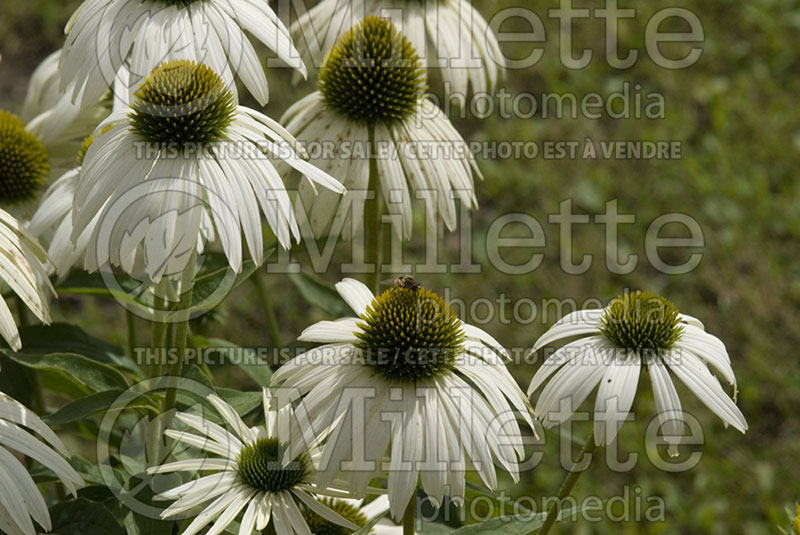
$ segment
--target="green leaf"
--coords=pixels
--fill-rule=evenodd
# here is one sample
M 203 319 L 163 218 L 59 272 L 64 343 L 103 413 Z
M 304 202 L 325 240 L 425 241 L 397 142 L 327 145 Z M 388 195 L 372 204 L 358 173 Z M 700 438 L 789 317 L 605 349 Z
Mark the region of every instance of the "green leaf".
M 236 365 L 246 373 L 258 386 L 265 387 L 269 387 L 272 375 L 272 371 L 266 363 L 258 362 L 244 362 L 244 349 L 230 341 L 216 338 L 207 338 L 200 336 L 195 336 L 195 342 L 201 349 L 215 348 L 219 348 L 224 350 L 237 351 L 241 352 L 237 355 Z
M 77 399 L 91 394 L 93 391 L 66 373 L 60 370 L 37 370 L 40 385 L 43 390 L 64 395 L 70 399 Z M 23 367 L 15 363 L 13 363 L 17 366 Z
M 23 328 L 21 334 L 24 354 L 75 353 L 96 361 L 109 364 L 117 364 L 118 360 L 125 357 L 124 352 L 117 346 L 90 335 L 77 326 L 65 323 L 54 323 L 50 325 L 34 325 Z
M 81 476 L 87 485 L 107 486 L 108 484 L 105 479 L 97 462 L 92 462 L 74 454 L 69 461 L 72 466 Z M 126 482 L 129 476 L 123 471 L 113 467 L 107 466 L 105 470 L 110 470 L 113 474 L 114 479 L 118 482 Z
M 23 366 L 14 362 L 0 351 L 0 391 L 29 407 L 32 406 L 33 393 L 34 389 L 30 370 Z
M 68 404 L 57 411 L 43 418 L 48 424 L 55 425 L 69 423 L 84 419 L 97 413 L 103 411 L 107 411 L 110 407 L 125 391 L 121 390 L 107 390 L 109 391 L 100 392 L 78 399 Z M 143 397 L 134 401 L 126 403 L 125 409 L 139 408 L 152 411 L 154 414 L 158 414 L 159 410 L 151 401 Z
M 240 416 L 244 416 L 262 405 L 263 397 L 262 391 L 240 391 L 221 387 L 216 389 L 220 397 L 233 407 Z
M 511 517 L 507 516 L 503 517 L 492 518 L 482 522 L 462 527 L 451 532 L 451 535 L 526 535 L 530 533 L 534 533 L 541 528 L 547 516 L 547 512 L 532 514 L 522 514 Z M 558 515 L 559 519 L 565 518 L 575 513 L 575 508 L 562 510 Z
M 453 535 L 525 535 L 541 527 L 546 517 L 546 513 L 538 513 L 534 515 L 525 515 L 521 517 L 504 517 L 492 518 L 482 522 L 462 527 L 450 533 Z
M 293 273 L 289 275 L 290 280 L 308 303 L 320 309 L 334 317 L 348 316 L 352 316 L 353 312 L 349 306 L 341 297 L 333 286 L 318 278 L 305 273 Z
M 121 273 L 113 273 L 114 281 L 120 287 L 110 290 L 100 273 L 94 273 L 90 274 L 82 270 L 73 270 L 65 280 L 56 286 L 57 293 L 64 294 L 101 297 L 114 300 L 136 309 L 139 314 L 150 315 L 152 310 L 153 302 L 152 292 L 143 291 L 147 288 L 141 282 Z
M 378 522 L 384 518 L 388 512 L 388 511 L 375 517 L 362 527 L 351 535 L 368 535 L 374 526 L 378 524 Z
M 107 487 L 102 485 L 91 485 L 82 488 L 77 491 L 78 497 L 87 499 L 94 502 L 102 502 L 100 503 L 119 500 L 116 495 Z
M 195 278 L 192 296 L 192 304 L 189 308 L 189 313 L 194 314 L 206 312 L 217 306 L 227 297 L 230 292 L 248 279 L 260 267 L 251 260 L 243 261 L 241 273 L 236 273 L 228 266 L 227 259 L 221 267 L 201 273 Z M 269 258 L 275 251 L 275 247 L 270 247 L 264 251 L 264 259 Z M 214 257 L 212 256 L 206 261 L 215 266 Z
M 50 508 L 50 514 L 53 526 L 50 535 L 81 535 L 92 534 L 115 535 L 124 535 L 125 532 L 109 510 L 100 503 L 91 501 L 85 498 L 78 498 L 57 504 Z
M 152 490 L 147 485 L 143 485 L 141 490 L 136 494 L 135 498 L 139 505 L 138 512 L 129 511 L 124 515 L 123 524 L 128 535 L 171 535 L 175 522 L 171 520 L 161 520 L 158 513 L 165 507 L 164 502 L 160 502 L 154 503 Z M 135 478 L 130 483 L 135 483 L 139 480 Z M 146 509 L 146 513 L 141 515 L 142 509 Z
M 426 535 L 442 535 L 449 534 L 453 532 L 455 528 L 436 522 L 425 522 L 423 521 L 421 525 L 422 529 L 416 532 Z
M 189 392 L 179 389 L 177 393 L 176 401 L 179 409 L 184 410 L 187 408 L 195 406 L 199 403 L 203 405 L 204 411 L 210 410 L 209 417 L 216 423 L 220 423 L 221 419 L 217 421 L 217 414 L 212 405 L 203 397 L 198 397 L 198 395 L 206 396 L 206 393 Z M 199 384 L 201 390 L 207 389 L 207 394 L 216 393 L 216 388 L 206 374 L 196 364 L 187 364 L 182 367 L 181 374 L 184 378 Z
M 128 384 L 124 376 L 112 366 L 95 361 L 78 354 L 63 353 L 43 354 L 30 354 L 23 352 L 15 352 L 8 351 L 3 353 L 16 362 L 30 368 L 48 370 L 57 370 L 63 372 L 88 388 L 96 392 L 101 392 L 109 390 L 123 390 L 128 388 Z

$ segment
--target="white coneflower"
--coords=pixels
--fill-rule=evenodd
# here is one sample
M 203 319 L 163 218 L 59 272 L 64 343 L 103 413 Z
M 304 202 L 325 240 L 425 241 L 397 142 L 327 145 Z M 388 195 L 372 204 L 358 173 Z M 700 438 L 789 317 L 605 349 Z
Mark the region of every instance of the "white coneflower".
M 462 321 L 440 296 L 420 286 L 409 277 L 401 277 L 394 287 L 375 297 L 364 284 L 349 278 L 337 284 L 336 289 L 358 316 L 317 323 L 304 331 L 299 340 L 325 344 L 288 361 L 273 376 L 273 381 L 291 395 L 305 395 L 302 402 L 310 421 L 309 432 L 329 429 L 333 433 L 326 443 L 323 458 L 324 481 L 339 474 L 344 460 L 354 460 L 352 451 L 360 451 L 364 462 L 375 464 L 371 470 L 361 466 L 343 470 L 356 493 L 362 492 L 372 477 L 388 472 L 388 492 L 392 517 L 399 518 L 415 494 L 419 478 L 427 495 L 441 504 L 444 494 L 457 497 L 464 495 L 466 468 L 473 465 L 488 488 L 496 488 L 495 461 L 518 480 L 518 460 L 523 454 L 523 444 L 513 408 L 532 426 L 527 400 L 505 367 L 506 350 L 486 332 Z M 341 402 L 358 389 L 368 393 L 362 406 Z M 381 462 L 390 449 L 388 468 Z
M 86 152 L 93 142 L 93 137 L 89 136 L 82 143 L 72 169 L 68 170 L 50 185 L 40 199 L 37 209 L 28 225 L 28 229 L 47 249 L 47 254 L 57 274 L 62 277 L 66 276 L 73 267 L 82 266 L 86 248 L 86 244 L 98 219 L 93 220 L 75 243 L 71 240 L 73 228 L 72 221 L 74 195 L 79 181 L 81 168 Z
M 357 526 L 318 500 L 315 496 L 347 497 L 348 493 L 340 490 L 322 489 L 316 486 L 315 466 L 319 458 L 319 452 L 314 446 L 286 460 L 288 433 L 294 421 L 293 411 L 289 406 L 275 411 L 268 389 L 264 389 L 263 407 L 265 420 L 264 426 L 248 427 L 233 408 L 215 395 L 207 398 L 224 420 L 228 430 L 195 414 L 178 413 L 175 418 L 203 435 L 167 429 L 166 436 L 213 454 L 217 457 L 182 460 L 148 469 L 150 474 L 184 471 L 212 471 L 215 472 L 161 493 L 156 499 L 177 500 L 161 513 L 162 518 L 175 517 L 204 504 L 204 508 L 180 534 L 187 535 L 198 533 L 209 524 L 214 523 L 204 535 L 220 534 L 244 509 L 238 533 L 244 535 L 263 530 L 271 524 L 278 535 L 311 534 L 301 511 L 307 508 L 324 519 L 353 530 Z
M 389 508 L 389 501 L 387 495 L 382 495 L 365 505 L 363 499 L 323 498 L 321 502 L 361 528 L 377 517 L 386 513 Z M 325 519 L 310 510 L 306 509 L 303 514 L 313 535 L 350 535 L 352 531 L 342 526 Z M 402 535 L 403 527 L 395 524 L 387 518 L 382 518 L 369 531 L 369 535 Z
M 349 26 L 370 15 L 396 17 L 399 13 L 402 18 L 402 31 L 427 63 L 429 74 L 438 73 L 446 84 L 450 93 L 466 95 L 470 86 L 474 92 L 490 92 L 495 88 L 505 69 L 505 59 L 499 47 L 496 37 L 484 18 L 467 0 L 348 0 L 345 4 L 340 0 L 323 0 L 307 12 L 302 14 L 292 26 L 292 35 L 307 62 L 322 58 L 324 53 L 332 49 L 338 39 Z
M 437 214 L 451 231 L 457 224 L 456 200 L 460 201 L 467 209 L 477 209 L 472 172 L 481 175 L 464 141 L 438 107 L 424 97 L 425 76 L 413 47 L 387 20 L 369 16 L 342 37 L 328 56 L 319 75 L 318 90 L 297 102 L 286 112 L 281 121 L 300 141 L 324 146 L 334 144 L 334 153 L 326 150 L 311 155 L 315 164 L 343 181 L 348 190 L 370 190 L 370 154 L 377 165 L 378 183 L 389 212 L 394 215 L 393 224 L 398 236 L 409 239 L 412 225 L 411 192 L 426 191 L 429 214 Z M 315 236 L 326 235 L 342 200 L 328 194 L 313 196 L 307 184 L 301 184 L 301 200 L 297 210 L 305 210 Z M 352 221 L 356 229 L 361 228 L 362 221 Z
M 0 209 L 0 280 L 9 287 L 43 323 L 50 323 L 49 299 L 55 295 L 47 275 L 47 256 L 36 239 L 25 229 L 21 223 L 5 210 Z M 24 124 L 15 116 L 0 110 L 0 205 L 14 210 L 21 205 L 29 205 L 47 179 L 49 164 L 46 151 L 36 137 L 26 131 Z M 22 347 L 19 334 L 13 317 L 4 299 L 0 296 L 0 334 L 15 351 Z
M 0 531 L 9 535 L 34 535 L 39 532 L 34 525 L 34 521 L 46 531 L 50 531 L 52 526 L 47 506 L 35 482 L 25 467 L 11 450 L 35 460 L 51 470 L 75 496 L 77 486 L 83 486 L 83 480 L 65 459 L 71 455 L 56 435 L 37 415 L 15 400 L 0 392 L 0 482 Z M 28 431 L 38 434 L 40 438 Z
M 238 272 L 242 265 L 242 229 L 251 257 L 259 264 L 264 256 L 260 210 L 264 213 L 279 242 L 286 248 L 300 235 L 287 190 L 267 154 L 285 162 L 312 181 L 338 192 L 345 191 L 340 183 L 307 162 L 295 152 L 296 142 L 277 122 L 254 110 L 238 105 L 220 77 L 209 68 L 184 59 L 160 65 L 143 83 L 129 109 L 114 113 L 98 127 L 84 159 L 74 196 L 72 240 L 77 242 L 86 231 L 91 232 L 86 251 L 86 268 L 91 271 L 108 263 L 130 269 L 138 241 L 151 248 L 146 267 L 148 275 L 157 282 L 170 264 L 170 272 L 182 272 L 190 255 L 186 254 L 196 243 L 204 220 L 211 219 L 230 265 Z
M 719 381 L 708 369 L 709 364 L 735 387 L 736 381 L 725 346 L 719 339 L 705 332 L 703 324 L 695 318 L 682 314 L 666 298 L 645 292 L 638 291 L 615 298 L 606 308 L 577 311 L 565 316 L 538 339 L 533 348 L 534 352 L 557 340 L 580 336 L 551 355 L 535 374 L 528 391 L 529 396 L 550 378 L 538 399 L 535 412 L 547 427 L 568 419 L 595 387 L 599 385 L 595 406 L 594 441 L 600 445 L 613 441 L 630 410 L 635 396 L 641 368 L 646 366 L 650 377 L 659 418 L 672 453 L 676 454 L 683 428 L 681 403 L 668 370 L 684 383 L 701 401 L 727 424 L 744 433 L 748 427 L 743 414 L 725 392 Z M 563 411 L 562 400 L 569 400 L 569 406 Z
M 28 131 L 37 136 L 47 150 L 51 163 L 51 175 L 58 176 L 73 167 L 75 156 L 82 142 L 111 111 L 111 91 L 108 92 L 99 100 L 84 108 L 71 102 L 70 96 L 59 91 L 59 73 L 58 68 L 61 55 L 60 50 L 49 55 L 34 71 L 30 80 L 21 115 L 22 120 L 26 122 Z
M 6 206 L 23 204 L 36 198 L 40 190 L 46 185 L 50 168 L 47 150 L 38 138 L 27 130 L 25 125 L 17 116 L 0 109 L 0 203 Z
M 66 27 L 67 36 L 61 59 L 61 90 L 70 92 L 73 100 L 79 97 L 84 107 L 97 101 L 112 84 L 123 65 L 131 72 L 130 89 L 135 91 L 139 81 L 165 61 L 188 59 L 205 64 L 221 76 L 230 90 L 235 92 L 234 76 L 238 76 L 257 100 L 263 105 L 268 101 L 267 83 L 263 67 L 245 31 L 275 52 L 281 60 L 305 74 L 305 67 L 295 49 L 288 31 L 265 1 L 255 0 L 85 0 L 74 13 Z

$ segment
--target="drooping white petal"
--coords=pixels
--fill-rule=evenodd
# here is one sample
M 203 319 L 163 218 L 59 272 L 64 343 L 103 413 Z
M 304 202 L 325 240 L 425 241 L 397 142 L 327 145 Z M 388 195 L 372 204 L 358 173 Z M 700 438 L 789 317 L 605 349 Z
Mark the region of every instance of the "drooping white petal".
M 605 311 L 601 309 L 590 309 L 577 311 L 569 314 L 560 319 L 537 340 L 533 347 L 532 351 L 535 352 L 539 350 L 543 347 L 555 341 L 562 339 L 589 333 L 599 333 L 601 323 L 600 319 Z
M 366 312 L 367 308 L 375 298 L 373 294 L 366 285 L 355 279 L 350 278 L 346 278 L 335 285 L 337 291 L 357 315 L 361 316 Z
M 673 456 L 678 454 L 677 447 L 680 443 L 684 430 L 684 423 L 681 402 L 671 378 L 666 368 L 660 358 L 653 358 L 648 364 L 648 369 L 651 380 L 656 408 L 665 439 L 669 444 L 669 453 Z
M 675 374 L 706 406 L 726 423 L 743 433 L 747 430 L 748 425 L 741 411 L 725 392 L 719 382 L 709 371 L 699 358 L 689 352 L 684 351 L 666 360 L 669 367 Z
M 610 359 L 600 383 L 595 404 L 595 410 L 594 439 L 597 444 L 610 444 L 615 438 L 630 411 L 635 395 L 640 373 L 641 359 L 637 356 Z
M 605 372 L 608 358 L 603 346 L 599 344 L 584 346 L 579 357 L 562 366 L 545 387 L 540 395 L 534 410 L 536 414 L 546 426 L 551 426 L 564 421 L 569 418 L 597 385 Z

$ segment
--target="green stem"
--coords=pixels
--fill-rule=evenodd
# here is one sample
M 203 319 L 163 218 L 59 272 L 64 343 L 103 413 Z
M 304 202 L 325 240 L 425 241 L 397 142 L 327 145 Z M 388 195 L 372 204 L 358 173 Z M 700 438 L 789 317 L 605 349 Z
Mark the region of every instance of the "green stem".
M 273 306 L 269 297 L 269 293 L 266 286 L 264 274 L 259 269 L 251 278 L 251 279 L 257 290 L 258 297 L 260 301 L 265 320 L 271 341 L 274 347 L 278 348 L 282 347 L 280 331 Z
M 173 416 L 171 410 L 175 408 L 180 379 L 182 372 L 189 332 L 189 310 L 191 303 L 193 290 L 195 263 L 195 258 L 193 254 L 185 268 L 180 281 L 180 299 L 176 314 L 178 323 L 170 330 L 174 331 L 173 336 L 167 336 L 172 341 L 167 345 L 175 347 L 174 356 L 175 360 L 171 365 L 167 373 L 167 383 L 162 414 L 163 420 L 155 426 L 155 431 L 153 455 L 153 465 L 163 462 L 161 451 L 163 432 L 170 427 Z
M 129 355 L 131 359 L 135 359 L 136 337 L 136 331 L 135 316 L 131 310 L 127 309 L 126 310 L 127 338 Z
M 403 517 L 403 535 L 415 535 L 415 526 L 416 520 L 415 516 L 416 512 L 416 490 L 410 500 Z
M 212 372 L 205 360 L 202 359 L 197 363 L 201 370 L 212 383 L 213 384 L 215 380 Z M 187 343 L 189 348 L 196 350 L 199 348 L 195 340 L 193 333 L 190 328 L 187 335 Z
M 155 351 L 164 347 L 165 338 L 167 327 L 164 317 L 166 313 L 166 295 L 162 292 L 163 286 L 160 282 L 155 289 L 151 346 Z M 155 377 L 160 375 L 161 366 L 158 360 L 162 356 L 159 354 L 156 361 L 149 366 L 148 377 Z
M 167 413 L 175 407 L 177 392 L 177 381 L 181 376 L 187 343 L 187 339 L 189 331 L 189 314 L 188 310 L 191 305 L 194 277 L 194 256 L 186 267 L 181 279 L 181 295 L 178 312 L 182 316 L 174 328 L 175 361 L 170 367 L 168 373 L 170 384 L 166 392 L 163 412 Z M 165 420 L 165 428 L 168 427 L 169 421 Z
M 551 504 L 545 521 L 540 530 L 534 530 L 529 535 L 536 533 L 539 535 L 546 535 L 551 529 L 557 519 L 559 511 L 561 507 L 561 503 L 571 492 L 580 475 L 587 470 L 578 470 L 579 465 L 581 464 L 587 455 L 591 455 L 596 449 L 596 444 L 592 435 L 587 441 L 582 450 L 578 459 L 573 465 L 567 473 L 558 493 L 557 499 Z
M 365 263 L 374 265 L 374 271 L 367 273 L 367 285 L 377 294 L 383 252 L 381 227 L 382 209 L 381 191 L 377 163 L 377 153 L 374 130 L 374 126 L 368 126 L 370 149 L 368 190 L 374 192 L 375 197 L 365 203 L 364 239 L 365 255 Z

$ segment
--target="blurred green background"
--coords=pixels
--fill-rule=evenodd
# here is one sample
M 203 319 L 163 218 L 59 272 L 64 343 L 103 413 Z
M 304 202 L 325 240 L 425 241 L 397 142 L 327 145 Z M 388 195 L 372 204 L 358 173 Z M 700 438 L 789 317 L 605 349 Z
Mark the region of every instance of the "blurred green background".
M 613 473 L 599 461 L 576 487 L 577 495 L 618 496 L 629 486 L 630 507 L 652 495 L 664 497 L 665 522 L 580 522 L 569 526 L 569 533 L 772 534 L 787 523 L 784 509 L 800 498 L 800 357 L 800 261 L 800 106 L 800 4 L 789 0 L 651 2 L 638 8 L 637 18 L 621 24 L 620 49 L 640 49 L 639 61 L 631 69 L 616 71 L 605 63 L 602 22 L 576 22 L 575 47 L 594 49 L 595 58 L 586 69 L 571 71 L 559 64 L 557 23 L 546 15 L 558 2 L 547 0 L 533 7 L 548 29 L 544 59 L 529 69 L 510 72 L 504 86 L 513 93 L 612 93 L 626 81 L 665 96 L 665 119 L 542 119 L 540 113 L 530 119 L 454 118 L 457 128 L 470 140 L 676 140 L 682 143 L 681 160 L 479 159 L 486 180 L 477 185 L 480 208 L 473 220 L 473 255 L 485 267 L 480 274 L 419 275 L 422 284 L 472 303 L 482 297 L 495 301 L 494 319 L 483 327 L 509 347 L 526 348 L 557 318 L 552 313 L 522 325 L 500 321 L 500 305 L 508 318 L 516 301 L 574 298 L 578 303 L 595 296 L 604 302 L 628 288 L 649 290 L 669 297 L 683 312 L 699 317 L 727 345 L 740 386 L 738 402 L 751 427 L 746 436 L 725 428 L 687 389 L 678 387 L 685 409 L 699 416 L 707 443 L 685 449 L 704 452 L 701 464 L 689 472 L 672 474 L 658 470 L 645 459 L 644 425 L 654 410 L 648 378 L 642 377 L 635 407 L 643 422 L 624 426 L 619 449 L 639 453 L 640 463 L 633 473 Z M 0 21 L 0 107 L 19 112 L 31 72 L 43 57 L 63 43 L 63 24 L 79 2 L 75 0 L 3 0 Z M 620 226 L 620 251 L 639 255 L 639 267 L 627 276 L 612 275 L 605 267 L 602 224 L 581 225 L 575 229 L 574 255 L 593 254 L 593 267 L 584 275 L 566 275 L 559 267 L 558 228 L 546 222 L 562 200 L 572 198 L 575 213 L 601 214 L 608 200 L 618 199 L 620 213 L 636 214 L 636 224 Z M 705 33 L 702 59 L 691 68 L 672 72 L 655 66 L 644 53 L 644 26 L 651 13 L 674 4 L 688 8 L 702 20 Z M 501 215 L 518 211 L 534 216 L 544 227 L 547 240 L 544 263 L 531 274 L 509 277 L 491 268 L 486 253 L 486 229 Z M 645 259 L 644 241 L 647 227 L 659 215 L 672 212 L 690 213 L 702 227 L 706 243 L 699 267 L 688 275 L 668 276 L 651 269 Z M 224 321 L 210 326 L 210 334 L 253 347 L 270 343 L 263 316 L 251 286 L 239 288 L 225 303 Z M 123 311 L 106 301 L 64 297 L 55 312 L 98 336 L 124 341 Z M 293 340 L 307 324 L 327 316 L 301 301 L 298 291 L 277 274 L 267 278 L 268 289 L 277 308 L 283 340 Z M 547 454 L 540 466 L 524 474 L 519 485 L 502 480 L 509 496 L 554 495 L 561 478 L 554 435 L 548 434 Z M 272 99 L 265 111 L 276 119 L 299 94 L 313 90 L 311 81 L 294 90 L 289 72 L 277 68 L 269 73 Z M 458 261 L 458 234 L 445 234 L 442 258 Z M 525 390 L 538 364 L 520 365 L 510 369 Z M 424 246 L 420 226 L 406 252 L 412 261 L 421 261 Z M 487 16 L 515 3 L 507 0 L 489 0 L 475 6 Z M 219 369 L 220 381 L 246 387 L 243 376 Z M 526 45 L 503 46 L 516 57 L 527 55 Z M 531 253 L 504 254 L 508 262 L 525 262 Z M 686 250 L 668 259 L 677 264 L 689 257 Z M 333 270 L 320 276 L 332 283 L 341 277 Z M 602 7 L 600 1 L 576 3 L 581 7 Z

